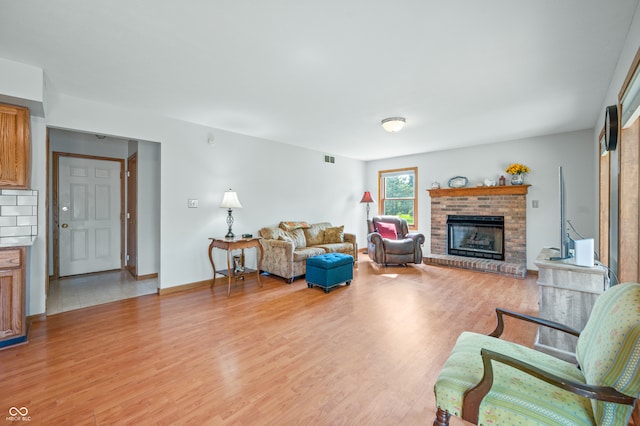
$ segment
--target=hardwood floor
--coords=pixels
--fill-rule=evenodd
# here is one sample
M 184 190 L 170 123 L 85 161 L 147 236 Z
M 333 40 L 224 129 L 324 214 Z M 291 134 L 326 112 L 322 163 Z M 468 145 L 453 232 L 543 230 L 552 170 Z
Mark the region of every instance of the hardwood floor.
M 538 302 L 535 276 L 522 280 L 475 272 L 423 265 L 381 268 L 361 256 L 351 285 L 336 288 L 326 295 L 320 288 L 308 289 L 302 278 L 287 286 L 282 279 L 264 276 L 262 289 L 253 278 L 233 285 L 228 299 L 226 285 L 218 282 L 213 290 L 204 288 L 162 296 L 150 295 L 54 315 L 32 325 L 29 344 L 0 351 L 0 411 L 5 417 L 11 407 L 27 407 L 32 424 L 203 424 L 414 425 L 432 424 L 435 414 L 433 384 L 458 334 L 465 330 L 489 333 L 495 325 L 494 307 L 499 306 L 536 315 Z M 535 327 L 508 322 L 504 337 L 532 346 L 535 334 Z M 452 425 L 463 424 L 452 418 Z

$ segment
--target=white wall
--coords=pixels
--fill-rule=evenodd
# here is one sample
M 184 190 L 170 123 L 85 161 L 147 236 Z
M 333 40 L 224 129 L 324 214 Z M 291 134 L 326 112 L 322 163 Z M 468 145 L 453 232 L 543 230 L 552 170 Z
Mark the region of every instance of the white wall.
M 0 102 L 23 106 L 29 108 L 32 116 L 44 117 L 44 78 L 43 69 L 1 58 L 0 59 Z
M 104 139 L 98 139 L 94 134 L 75 132 L 50 127 L 49 132 L 50 148 L 51 152 L 60 152 L 122 159 L 127 160 L 127 144 L 119 139 L 108 137 Z
M 334 165 L 326 165 L 320 152 L 255 138 L 58 94 L 52 93 L 47 96 L 46 122 L 32 118 L 32 188 L 40 191 L 40 209 L 44 210 L 46 157 L 46 126 L 94 134 L 102 134 L 127 139 L 161 142 L 160 177 L 160 288 L 166 288 L 210 279 L 212 272 L 207 253 L 208 237 L 226 234 L 226 211 L 218 207 L 224 191 L 230 187 L 237 191 L 243 208 L 234 212 L 236 233 L 257 233 L 259 228 L 286 220 L 329 221 L 337 225 L 345 225 L 346 232 L 354 232 L 364 220 L 364 206 L 358 203 L 363 192 L 364 162 L 338 157 Z M 28 316 L 45 312 L 45 269 L 46 259 L 43 210 L 38 241 L 31 252 L 31 271 L 28 287 Z M 191 198 L 199 199 L 199 209 L 189 209 L 186 202 Z M 210 145 L 207 141 L 212 133 L 217 143 Z M 217 261 L 223 261 L 223 253 L 216 253 Z M 256 262 L 250 256 L 248 262 Z
M 138 246 L 137 275 L 142 276 L 159 273 L 160 269 L 160 248 L 161 244 L 160 231 L 161 227 L 160 220 L 160 184 L 161 174 L 160 165 L 161 157 L 159 144 L 145 141 L 136 142 L 138 155 L 138 177 L 137 212 L 138 216 L 137 227 L 138 234 L 137 239 Z
M 37 238 L 29 249 L 29 257 L 27 279 L 26 283 L 27 289 L 26 301 L 27 315 L 32 315 L 43 313 L 45 309 L 45 286 L 47 273 L 46 252 L 47 239 L 46 234 L 46 211 L 47 189 L 45 185 L 46 179 L 46 161 L 47 157 L 46 144 L 46 124 L 43 118 L 32 116 L 30 122 L 31 144 L 31 188 L 38 191 L 38 234 Z
M 527 198 L 527 268 L 531 270 L 537 269 L 533 262 L 544 245 L 559 247 L 559 215 L 558 166 L 563 165 L 568 196 L 567 205 L 568 217 L 581 234 L 587 237 L 597 237 L 594 218 L 597 212 L 593 207 L 597 191 L 594 185 L 594 171 L 592 167 L 595 154 L 592 142 L 592 130 L 581 131 L 491 144 L 461 149 L 434 152 L 369 162 L 366 168 L 366 185 L 376 195 L 378 188 L 377 179 L 379 170 L 413 167 L 418 167 L 418 230 L 426 236 L 424 252 L 430 254 L 430 198 L 427 191 L 436 180 L 446 189 L 449 178 L 462 175 L 469 179 L 469 186 L 475 186 L 486 178 L 497 180 L 502 173 L 509 180 L 510 176 L 503 172 L 510 164 L 516 162 L 525 164 L 533 170 L 526 178 L 526 183 L 531 184 Z M 532 200 L 539 200 L 539 208 L 532 208 Z M 371 210 L 377 212 L 377 203 Z M 363 226 L 358 235 L 364 235 Z

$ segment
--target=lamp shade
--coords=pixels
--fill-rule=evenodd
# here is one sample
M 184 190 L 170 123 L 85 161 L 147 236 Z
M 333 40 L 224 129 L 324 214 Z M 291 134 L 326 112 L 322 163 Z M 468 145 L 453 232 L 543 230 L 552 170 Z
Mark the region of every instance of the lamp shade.
M 226 208 L 230 209 L 235 208 L 242 208 L 242 205 L 240 203 L 236 192 L 230 189 L 224 193 L 223 199 L 219 207 L 222 208 Z
M 360 203 L 374 203 L 375 201 L 369 191 L 365 191 L 361 200 Z
M 387 132 L 394 133 L 402 130 L 406 123 L 406 119 L 402 117 L 393 117 L 387 118 L 381 121 L 382 126 Z

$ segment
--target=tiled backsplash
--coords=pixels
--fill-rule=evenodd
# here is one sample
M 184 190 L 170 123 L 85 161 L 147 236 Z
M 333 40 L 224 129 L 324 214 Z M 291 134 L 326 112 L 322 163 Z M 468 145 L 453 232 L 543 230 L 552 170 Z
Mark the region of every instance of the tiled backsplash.
M 37 234 L 37 198 L 38 192 L 34 190 L 24 190 L 0 189 L 0 242 L 2 245 L 13 244 L 17 245 L 26 244 L 30 244 Z

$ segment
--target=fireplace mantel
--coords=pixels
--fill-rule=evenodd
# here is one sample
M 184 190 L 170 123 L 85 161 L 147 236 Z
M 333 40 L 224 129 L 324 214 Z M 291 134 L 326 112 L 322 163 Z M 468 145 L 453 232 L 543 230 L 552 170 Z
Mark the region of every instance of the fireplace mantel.
M 427 190 L 432 198 L 435 197 L 452 197 L 498 195 L 522 195 L 528 193 L 528 189 L 531 185 L 525 185 L 494 186 L 492 187 L 484 186 L 476 187 L 454 188 L 449 188 L 429 189 Z

